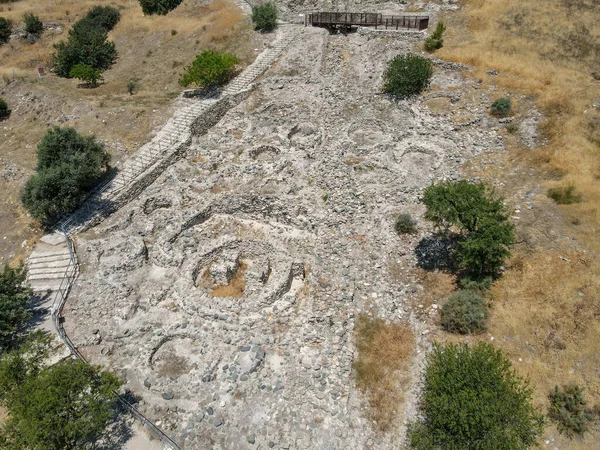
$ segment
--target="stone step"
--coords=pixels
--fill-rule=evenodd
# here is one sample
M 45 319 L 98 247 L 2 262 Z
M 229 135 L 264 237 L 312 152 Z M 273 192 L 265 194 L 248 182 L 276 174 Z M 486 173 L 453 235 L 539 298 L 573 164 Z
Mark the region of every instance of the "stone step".
M 35 279 L 30 277 L 41 275 L 50 274 L 59 274 L 64 275 L 66 271 L 70 264 L 65 264 L 61 266 L 52 267 L 38 268 L 28 270 L 28 279 Z
M 37 274 L 32 275 L 28 277 L 28 279 L 30 283 L 37 280 L 51 280 L 60 279 L 64 278 L 65 274 L 65 270 L 60 272 L 56 272 Z M 69 270 L 69 275 L 73 274 L 75 272 L 75 268 L 73 266 L 73 268 Z
M 70 254 L 66 253 L 62 255 L 57 255 L 50 257 L 46 258 L 42 258 L 38 257 L 30 258 L 27 263 L 28 268 L 34 268 L 38 267 L 51 266 L 62 263 L 70 259 Z
M 44 293 L 48 291 L 55 291 L 59 289 L 61 285 L 62 279 L 58 279 L 56 280 L 41 280 L 30 283 L 31 288 L 34 293 Z
M 33 274 L 34 272 L 38 272 L 46 270 L 52 270 L 58 268 L 63 268 L 67 267 L 69 263 L 71 258 L 67 256 L 67 258 L 59 260 L 53 261 L 34 263 L 28 263 L 28 274 Z

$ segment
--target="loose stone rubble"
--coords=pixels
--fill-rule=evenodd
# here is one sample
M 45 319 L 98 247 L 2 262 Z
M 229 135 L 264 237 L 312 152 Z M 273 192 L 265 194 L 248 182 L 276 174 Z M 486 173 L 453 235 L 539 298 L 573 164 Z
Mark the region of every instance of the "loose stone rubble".
M 477 83 L 465 80 L 458 67 L 437 66 L 431 90 L 448 94 L 395 103 L 380 93 L 381 77 L 387 61 L 398 53 L 409 51 L 415 43 L 383 35 L 364 34 L 330 35 L 324 30 L 307 28 L 258 84 L 250 96 L 225 114 L 220 122 L 194 141 L 186 156 L 170 167 L 141 195 L 101 224 L 76 238 L 81 268 L 65 310 L 67 332 L 90 361 L 117 371 L 140 401 L 139 408 L 186 449 L 289 448 L 361 449 L 402 447 L 403 427 L 383 437 L 373 432 L 364 409 L 367 403 L 351 382 L 354 318 L 362 312 L 409 324 L 422 340 L 427 327 L 412 310 L 417 285 L 414 278 L 415 246 L 431 230 L 420 219 L 419 234 L 399 237 L 393 230 L 394 217 L 404 211 L 421 218 L 420 191 L 434 180 L 459 178 L 461 162 L 480 153 L 502 151 L 502 141 L 495 131 L 498 124 L 486 116 Z M 436 100 L 452 104 L 452 114 L 436 114 L 425 102 Z M 406 393 L 405 417 L 413 413 L 416 393 Z

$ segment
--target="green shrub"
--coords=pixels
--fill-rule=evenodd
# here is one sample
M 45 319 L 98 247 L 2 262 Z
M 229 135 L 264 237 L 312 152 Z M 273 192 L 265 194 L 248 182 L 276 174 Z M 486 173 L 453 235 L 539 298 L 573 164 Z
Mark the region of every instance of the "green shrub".
M 72 68 L 79 64 L 88 65 L 98 70 L 106 70 L 116 61 L 117 53 L 114 42 L 107 41 L 107 34 L 119 20 L 120 14 L 116 8 L 96 6 L 89 11 L 87 15 L 75 23 L 69 34 L 68 40 L 54 45 L 56 50 L 52 55 L 52 64 L 56 74 L 69 79 Z
M 562 205 L 567 204 L 579 203 L 582 199 L 581 194 L 577 193 L 573 185 L 570 185 L 562 187 L 550 188 L 546 194 L 557 203 Z
M 62 128 L 55 126 L 46 133 L 38 144 L 38 152 L 37 172 L 26 183 L 21 194 L 21 199 L 25 208 L 38 220 L 44 225 L 51 225 L 62 216 L 76 209 L 85 199 L 89 192 L 107 171 L 110 156 L 105 150 L 103 145 L 96 142 L 94 136 L 81 136 L 72 128 Z
M 9 19 L 2 17 L 0 17 L 0 44 L 7 43 L 12 33 L 12 23 Z
M 4 120 L 8 118 L 10 116 L 11 112 L 6 101 L 2 98 L 0 98 L 0 120 Z
M 511 99 L 506 97 L 502 97 L 494 101 L 491 106 L 490 109 L 491 114 L 498 117 L 504 117 L 510 114 L 511 108 Z
M 198 54 L 192 64 L 186 68 L 186 73 L 182 74 L 179 80 L 180 84 L 185 87 L 194 84 L 200 87 L 205 87 L 221 85 L 228 81 L 233 74 L 234 68 L 238 62 L 238 58 L 234 55 L 221 53 L 211 50 L 205 50 Z
M 277 28 L 277 18 L 278 14 L 276 5 L 272 2 L 267 2 L 260 5 L 256 6 L 252 8 L 252 20 L 254 24 L 255 30 L 267 32 L 271 32 Z
M 441 21 L 437 23 L 436 28 L 430 36 L 426 38 L 424 45 L 426 51 L 431 52 L 443 47 L 443 34 L 446 29 L 445 24 Z
M 383 77 L 384 81 L 383 90 L 394 97 L 404 99 L 420 93 L 429 86 L 430 80 L 433 73 L 432 63 L 427 58 L 409 53 L 410 54 L 399 55 L 393 58 L 389 63 Z
M 96 69 L 89 65 L 85 64 L 78 64 L 72 67 L 69 74 L 70 78 L 76 78 L 82 81 L 88 85 L 93 87 L 97 86 L 98 81 L 103 81 L 102 70 Z
M 25 24 L 25 29 L 27 33 L 32 34 L 40 34 L 43 30 L 43 26 L 42 22 L 39 17 L 35 15 L 30 13 L 23 14 L 23 20 Z
M 462 289 L 469 290 L 484 295 L 489 293 L 489 289 L 493 282 L 493 277 L 485 277 L 473 278 L 467 275 L 459 280 L 459 284 Z
M 422 200 L 427 208 L 425 218 L 432 221 L 439 227 L 443 227 L 446 233 L 450 232 L 450 227 L 456 227 L 458 231 L 458 241 L 454 255 L 458 261 L 460 268 L 465 270 L 467 275 L 473 280 L 481 280 L 487 277 L 494 277 L 506 258 L 510 255 L 509 247 L 514 241 L 514 225 L 508 222 L 508 214 L 503 204 L 503 199 L 495 196 L 494 191 L 482 183 L 475 184 L 464 180 L 458 181 L 449 181 L 430 186 L 425 189 Z
M 450 296 L 441 309 L 441 322 L 442 326 L 445 330 L 453 333 L 469 334 L 487 330 L 488 308 L 485 299 L 481 297 L 471 290 L 462 290 Z
M 587 403 L 583 395 L 583 388 L 576 385 L 563 386 L 561 391 L 556 385 L 554 389 L 549 395 L 550 405 L 548 412 L 548 416 L 557 422 L 559 431 L 571 437 L 575 435 L 582 435 L 588 431 L 588 427 L 593 418 L 592 414 L 586 410 Z
M 423 393 L 418 406 L 423 420 L 410 424 L 408 433 L 411 447 L 420 450 L 450 449 L 479 450 L 523 450 L 534 446 L 543 430 L 543 417 L 531 404 L 532 392 L 527 382 L 518 376 L 500 350 L 496 350 L 491 344 L 480 342 L 474 346 L 449 344 L 443 347 L 436 343 L 427 358 Z
M 139 80 L 140 79 L 136 77 L 132 77 L 127 80 L 127 90 L 130 95 L 133 95 L 138 86 Z
M 144 14 L 147 15 L 154 15 L 152 14 L 164 15 L 168 14 L 171 10 L 175 9 L 183 0 L 139 0 L 140 5 Z
M 403 234 L 412 233 L 416 232 L 416 228 L 417 222 L 412 218 L 410 214 L 403 213 L 398 216 L 395 223 L 395 229 L 398 234 Z

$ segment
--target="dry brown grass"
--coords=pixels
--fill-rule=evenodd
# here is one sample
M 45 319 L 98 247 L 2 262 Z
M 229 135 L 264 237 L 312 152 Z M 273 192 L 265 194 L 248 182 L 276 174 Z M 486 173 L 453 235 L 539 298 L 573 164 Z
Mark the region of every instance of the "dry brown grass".
M 357 317 L 355 332 L 357 354 L 354 359 L 353 367 L 357 385 L 366 395 L 369 400 L 370 406 L 369 413 L 377 428 L 383 431 L 391 429 L 403 399 L 401 389 L 408 381 L 407 370 L 409 366 L 415 343 L 414 334 L 405 324 L 389 324 L 380 319 L 372 319 L 364 315 Z

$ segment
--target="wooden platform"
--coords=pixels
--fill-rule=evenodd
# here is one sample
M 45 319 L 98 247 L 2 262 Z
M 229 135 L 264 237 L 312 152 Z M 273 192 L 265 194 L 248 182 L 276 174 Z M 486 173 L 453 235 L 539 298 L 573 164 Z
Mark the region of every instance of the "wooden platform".
M 358 13 L 336 12 L 317 12 L 305 15 L 305 26 L 309 25 L 333 29 L 338 28 L 344 28 L 349 29 L 354 26 L 370 27 L 395 30 L 406 29 L 412 29 L 420 31 L 428 28 L 429 16 L 403 16 L 385 15 L 378 13 Z

